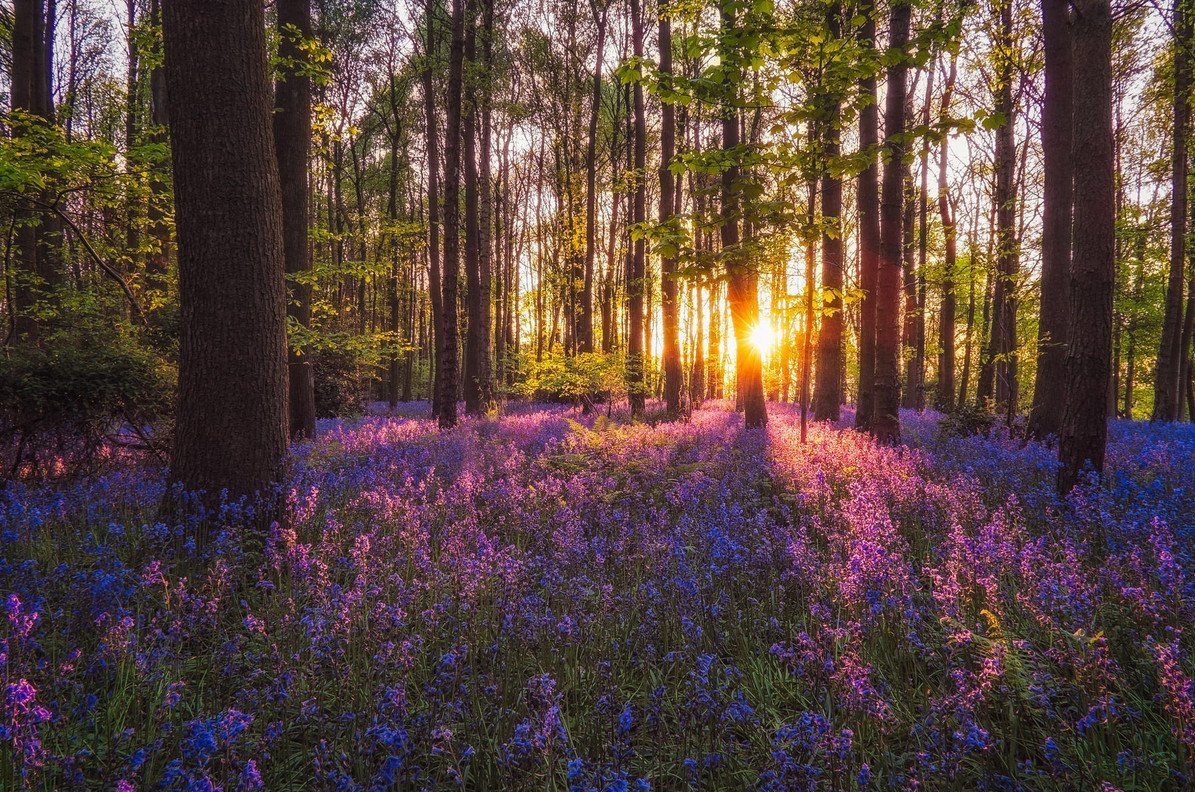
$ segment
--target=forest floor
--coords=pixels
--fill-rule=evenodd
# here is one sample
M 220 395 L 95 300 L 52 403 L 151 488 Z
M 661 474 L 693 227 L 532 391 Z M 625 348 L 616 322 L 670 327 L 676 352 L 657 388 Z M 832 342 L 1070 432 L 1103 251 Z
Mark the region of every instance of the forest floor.
M 526 406 L 441 433 L 416 405 L 406 415 L 324 423 L 318 441 L 295 449 L 285 527 L 270 530 L 263 557 L 248 556 L 231 526 L 198 551 L 192 522 L 159 523 L 162 471 L 133 465 L 57 486 L 9 484 L 0 496 L 0 587 L 8 614 L 0 630 L 0 787 L 144 789 L 864 789 L 1190 789 L 1195 779 L 1195 427 L 1113 423 L 1106 487 L 1082 487 L 1064 504 L 1054 496 L 1054 452 L 1004 435 L 950 437 L 934 415 L 904 415 L 905 447 L 883 449 L 849 429 L 813 424 L 802 446 L 794 408 L 771 404 L 767 431 L 745 432 L 738 417 L 718 403 L 678 424 L 640 424 L 553 407 Z M 240 517 L 230 508 L 210 524 L 234 526 Z

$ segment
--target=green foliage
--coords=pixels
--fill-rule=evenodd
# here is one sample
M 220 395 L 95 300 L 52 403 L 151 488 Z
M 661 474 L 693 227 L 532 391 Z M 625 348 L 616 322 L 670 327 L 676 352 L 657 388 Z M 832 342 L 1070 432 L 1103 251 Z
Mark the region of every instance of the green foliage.
M 138 337 L 88 322 L 84 327 L 52 333 L 41 347 L 9 347 L 0 358 L 0 459 L 8 476 L 69 475 L 84 471 L 123 450 L 150 452 L 162 456 L 167 445 L 176 374 L 172 366 Z
M 323 418 L 358 416 L 364 413 L 368 396 L 369 370 L 362 362 L 361 358 L 345 348 L 328 347 L 312 351 L 311 356 L 314 384 L 316 416 Z
M 950 413 L 944 416 L 936 429 L 943 438 L 958 437 L 966 437 L 981 434 L 986 436 L 995 423 L 996 418 L 987 405 L 979 406 L 969 402 L 958 407 Z
M 625 393 L 625 362 L 621 356 L 596 353 L 582 353 L 572 357 L 557 354 L 545 356 L 541 361 L 527 360 L 521 368 L 526 372 L 524 378 L 516 384 L 514 390 L 516 394 L 530 398 L 590 405 L 618 398 Z

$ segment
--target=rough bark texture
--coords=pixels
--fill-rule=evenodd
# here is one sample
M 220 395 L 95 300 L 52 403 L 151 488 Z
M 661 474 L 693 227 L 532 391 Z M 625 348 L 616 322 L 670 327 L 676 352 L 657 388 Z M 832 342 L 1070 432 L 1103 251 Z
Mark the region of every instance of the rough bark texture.
M 480 254 L 479 182 L 477 141 L 479 120 L 478 103 L 475 8 L 475 0 L 470 0 L 467 5 L 466 24 L 465 60 L 468 65 L 469 77 L 464 93 L 461 125 L 464 180 L 464 268 L 466 280 L 466 325 L 462 390 L 467 415 L 477 416 L 484 412 L 481 377 L 483 336 L 489 333 L 482 320 L 482 296 Z
M 268 75 L 263 10 L 261 4 L 221 0 L 173 0 L 162 5 L 178 238 L 181 321 L 176 429 L 170 476 L 189 490 L 243 497 L 265 490 L 280 479 L 287 446 L 287 389 L 285 304 L 280 187 L 271 124 L 273 105 Z
M 860 304 L 859 371 L 859 384 L 855 425 L 859 430 L 870 430 L 874 406 L 876 307 L 876 291 L 879 265 L 880 235 L 878 173 L 875 150 L 879 141 L 876 78 L 869 74 L 860 81 L 860 93 L 868 100 L 860 111 L 859 122 L 859 150 L 867 153 L 867 165 L 860 173 L 857 180 L 857 203 L 859 219 L 859 284 L 863 294 Z M 859 32 L 862 47 L 874 47 L 876 31 L 874 6 L 861 11 L 867 16 Z
M 586 157 L 586 224 L 585 255 L 578 348 L 581 353 L 594 352 L 594 270 L 596 246 L 596 219 L 597 191 L 596 187 L 598 122 L 600 116 L 602 96 L 602 76 L 607 26 L 608 7 L 603 7 L 596 19 L 597 29 L 596 57 L 590 113 Z
M 823 306 L 816 353 L 816 378 L 813 397 L 813 411 L 816 420 L 835 421 L 839 420 L 842 397 L 843 330 L 844 304 L 842 297 L 844 261 L 841 219 L 842 209 L 842 181 L 828 166 L 821 178 L 821 213 L 823 222 L 821 284 Z M 830 123 L 824 131 L 824 158 L 827 165 L 837 159 L 841 150 L 840 134 L 835 123 Z M 833 1 L 826 14 L 827 27 L 832 38 L 841 36 L 841 5 Z M 838 119 L 841 102 L 834 96 L 828 104 L 829 118 Z
M 1040 439 L 1057 434 L 1061 424 L 1065 395 L 1059 384 L 1065 376 L 1069 272 L 1070 268 L 1073 172 L 1071 154 L 1073 98 L 1073 52 L 1067 0 L 1041 0 L 1045 65 L 1045 93 L 1043 101 L 1041 132 L 1044 161 L 1044 198 L 1042 228 L 1042 266 L 1037 361 L 1033 400 L 1027 425 L 1030 436 Z
M 1115 197 L 1112 123 L 1111 56 L 1112 17 L 1109 0 L 1080 0 L 1075 4 L 1074 41 L 1074 220 L 1073 261 L 1071 269 L 1066 370 L 1066 397 L 1060 438 L 1058 488 L 1063 495 L 1072 488 L 1085 467 L 1102 473 L 1107 435 L 1106 402 L 1110 379 L 1115 232 Z
M 452 31 L 446 104 L 444 209 L 444 247 L 441 306 L 443 342 L 438 361 L 439 399 L 438 410 L 439 426 L 449 428 L 457 424 L 458 337 L 458 286 L 460 263 L 460 204 L 463 65 L 465 40 L 465 10 L 463 0 L 452 0 Z
M 1195 29 L 1195 22 L 1184 0 L 1175 0 L 1173 13 L 1175 37 L 1171 164 L 1171 218 L 1170 266 L 1168 274 L 1162 335 L 1155 374 L 1155 399 L 1151 419 L 1157 421 L 1174 421 L 1178 418 L 1181 391 L 1180 374 L 1182 356 L 1181 333 L 1188 222 L 1188 148 L 1192 71 L 1190 50 Z
M 885 113 L 886 158 L 884 166 L 880 215 L 880 259 L 876 290 L 876 322 L 874 404 L 871 431 L 879 442 L 894 443 L 900 442 L 900 309 L 903 255 L 902 215 L 905 171 L 903 160 L 905 148 L 902 138 L 906 126 L 907 66 L 903 54 L 908 42 L 911 13 L 910 3 L 902 0 L 892 6 L 889 49 L 901 58 L 888 68 Z
M 661 255 L 661 300 L 663 347 L 664 398 L 666 410 L 671 417 L 681 413 L 681 396 L 684 377 L 680 358 L 678 282 L 676 278 L 677 264 L 676 257 L 665 250 Z M 676 181 L 670 167 L 675 151 L 676 118 L 674 105 L 664 102 L 661 109 L 661 160 L 659 172 L 659 224 L 667 228 L 675 213 Z M 666 85 L 671 78 L 672 66 L 671 24 L 666 9 L 661 9 L 658 26 L 659 72 Z
M 312 107 L 310 77 L 302 65 L 305 59 L 302 42 L 312 37 L 311 0 L 278 0 L 276 8 L 280 58 L 284 64 L 275 87 L 274 137 L 277 156 L 282 205 L 283 251 L 287 276 L 302 275 L 311 270 L 308 234 L 309 212 L 309 161 L 312 130 Z M 315 432 L 314 380 L 309 356 L 288 347 L 289 391 L 289 432 L 293 438 L 312 438 Z M 288 279 L 287 315 L 302 327 L 310 327 L 312 288 L 310 284 Z

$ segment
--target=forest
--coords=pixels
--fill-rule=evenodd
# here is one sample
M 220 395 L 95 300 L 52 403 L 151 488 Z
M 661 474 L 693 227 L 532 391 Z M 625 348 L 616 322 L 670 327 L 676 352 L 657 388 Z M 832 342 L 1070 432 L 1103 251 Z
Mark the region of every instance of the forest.
M 1195 788 L 1195 148 L 1195 2 L 1168 0 L 0 0 L 0 789 L 329 790 L 1182 790 Z

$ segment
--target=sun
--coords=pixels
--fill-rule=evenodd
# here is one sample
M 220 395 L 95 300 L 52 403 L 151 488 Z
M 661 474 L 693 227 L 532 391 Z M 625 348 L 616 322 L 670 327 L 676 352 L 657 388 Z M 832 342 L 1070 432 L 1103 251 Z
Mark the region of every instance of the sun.
M 751 343 L 761 355 L 766 355 L 771 349 L 775 342 L 775 336 L 770 323 L 760 320 L 751 331 L 749 338 Z

